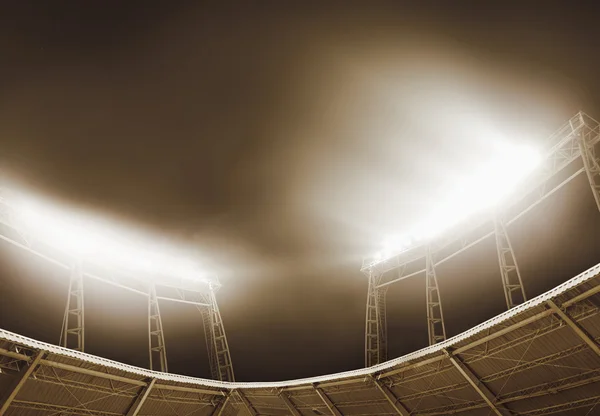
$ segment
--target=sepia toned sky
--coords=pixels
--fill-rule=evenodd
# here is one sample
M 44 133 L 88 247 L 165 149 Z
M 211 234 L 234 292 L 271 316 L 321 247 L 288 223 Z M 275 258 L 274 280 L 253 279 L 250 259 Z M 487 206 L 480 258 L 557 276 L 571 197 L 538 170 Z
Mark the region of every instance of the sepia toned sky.
M 359 271 L 362 257 L 373 252 L 386 235 L 407 229 L 451 193 L 452 185 L 488 159 L 491 139 L 538 145 L 580 109 L 600 118 L 600 82 L 598 76 L 600 37 L 592 2 L 489 2 L 438 1 L 342 2 L 171 2 L 151 1 L 45 2 L 23 1 L 0 4 L 0 165 L 3 184 L 161 236 L 166 242 L 190 247 L 201 264 L 218 273 L 223 284 L 218 296 L 237 377 L 239 381 L 282 380 L 353 369 L 363 366 L 364 320 L 367 280 Z M 600 217 L 584 177 L 579 178 L 511 230 L 528 294 L 537 295 L 600 261 Z M 58 341 L 67 280 L 2 246 L 0 327 L 54 343 Z M 502 311 L 504 299 L 492 240 L 438 270 L 449 335 L 454 335 Z M 146 365 L 145 300 L 90 281 L 86 345 L 89 352 L 141 366 Z M 417 277 L 392 287 L 388 293 L 390 358 L 426 346 L 424 280 Z M 178 305 L 163 305 L 170 371 L 208 378 L 209 373 L 199 314 Z

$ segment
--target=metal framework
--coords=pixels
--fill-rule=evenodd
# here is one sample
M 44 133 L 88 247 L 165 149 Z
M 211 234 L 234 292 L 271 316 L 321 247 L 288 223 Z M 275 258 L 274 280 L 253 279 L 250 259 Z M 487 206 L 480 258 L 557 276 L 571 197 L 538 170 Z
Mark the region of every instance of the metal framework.
M 205 416 L 262 415 L 392 415 L 409 416 L 477 415 L 528 416 L 555 414 L 595 415 L 600 405 L 600 264 L 547 292 L 450 339 L 374 367 L 306 379 L 261 383 L 224 382 L 177 375 L 143 369 L 27 338 L 0 329 L 0 416 L 47 416 L 51 414 L 98 416 L 184 415 Z
M 202 314 L 201 318 L 204 325 L 212 378 L 223 381 L 234 381 L 233 367 L 222 319 L 219 311 L 215 294 L 221 285 L 215 277 L 203 280 L 179 280 L 169 277 L 156 275 L 148 276 L 137 276 L 123 270 L 118 270 L 87 260 L 83 262 L 71 253 L 64 252 L 52 242 L 38 239 L 35 232 L 20 221 L 20 215 L 12 203 L 10 191 L 0 187 L 0 239 L 19 248 L 25 253 L 43 259 L 50 265 L 69 272 L 69 286 L 59 345 L 81 352 L 85 351 L 84 286 L 85 279 L 94 279 L 148 298 L 149 367 L 153 370 L 168 372 L 166 348 L 159 304 L 160 300 L 194 305 L 198 307 Z M 166 291 L 165 295 L 161 297 L 161 291 Z M 186 295 L 195 299 L 186 299 Z M 172 294 L 177 291 L 178 296 Z
M 168 372 L 166 349 L 162 321 L 156 292 L 156 288 L 154 284 L 150 285 L 148 301 L 149 335 L 149 351 L 150 369 L 164 372 Z
M 209 293 L 204 296 L 206 306 L 198 306 L 201 313 L 203 322 L 211 372 L 211 377 L 216 380 L 225 381 L 233 381 L 235 380 L 231 358 L 222 319 L 219 310 L 212 285 Z
M 507 310 L 527 300 L 516 258 L 504 221 L 501 217 L 495 215 L 494 222 L 494 227 L 497 252 L 502 280 L 507 308 Z
M 71 348 L 83 352 L 85 343 L 84 323 L 84 289 L 82 269 L 82 265 L 80 261 L 75 261 L 71 271 L 69 286 L 63 324 L 63 331 L 61 341 L 61 345 L 67 348 Z
M 435 344 L 446 339 L 446 333 L 440 293 L 438 285 L 433 256 L 429 247 L 428 246 L 426 257 L 426 295 L 427 315 L 428 331 L 429 345 Z
M 387 334 L 386 311 L 386 300 L 387 288 L 377 288 L 380 282 L 381 276 L 373 273 L 369 277 L 369 284 L 367 300 L 366 317 L 366 328 L 365 347 L 366 351 L 365 358 L 365 366 L 368 367 L 375 363 L 387 361 Z
M 369 278 L 365 338 L 365 364 L 371 366 L 384 362 L 387 356 L 387 334 L 385 328 L 385 289 L 390 285 L 413 276 L 424 275 L 426 279 L 427 322 L 430 346 L 446 339 L 441 297 L 437 282 L 436 267 L 450 260 L 462 252 L 491 237 L 495 238 L 500 272 L 506 301 L 507 309 L 511 309 L 527 300 L 515 253 L 510 240 L 508 229 L 510 225 L 533 209 L 544 200 L 584 172 L 587 176 L 597 207 L 600 212 L 600 161 L 596 155 L 597 147 L 600 140 L 600 124 L 583 112 L 579 112 L 550 137 L 548 150 L 540 167 L 512 194 L 510 199 L 498 206 L 493 214 L 481 213 L 449 230 L 443 235 L 424 245 L 416 245 L 383 260 L 366 259 L 361 269 Z M 579 169 L 565 178 L 564 170 L 580 159 L 583 163 Z M 563 179 L 556 185 L 557 178 Z M 391 277 L 393 271 L 398 277 Z M 424 258 L 425 268 L 421 265 Z

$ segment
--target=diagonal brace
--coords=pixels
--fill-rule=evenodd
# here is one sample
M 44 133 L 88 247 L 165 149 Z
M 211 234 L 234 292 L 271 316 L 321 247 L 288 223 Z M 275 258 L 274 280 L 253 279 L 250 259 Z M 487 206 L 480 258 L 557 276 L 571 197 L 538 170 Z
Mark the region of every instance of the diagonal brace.
M 232 395 L 231 392 L 230 393 L 226 395 L 226 397 L 215 406 L 214 410 L 211 415 L 212 416 L 222 416 L 226 407 L 230 400 Z
M 380 392 L 384 395 L 386 399 L 389 403 L 394 409 L 398 415 L 405 416 L 410 416 L 410 412 L 406 408 L 387 386 L 383 385 L 379 380 L 372 376 L 372 381 Z
M 137 416 L 149 395 L 156 382 L 154 377 L 148 384 L 147 386 L 142 389 L 140 393 L 132 404 L 126 416 Z
M 600 348 L 588 333 L 574 320 L 553 301 L 549 300 L 547 303 L 555 314 L 559 316 L 561 320 L 567 324 L 576 334 L 579 338 L 587 344 L 596 354 L 596 355 L 600 356 Z
M 302 414 L 298 411 L 285 392 L 281 391 L 280 390 L 279 395 L 279 396 L 285 404 L 288 409 L 292 415 L 293 416 L 302 416 Z
M 331 413 L 335 416 L 343 416 L 342 414 L 328 396 L 319 388 L 318 388 L 315 384 L 314 389 L 317 394 L 325 404 Z
M 40 351 L 28 366 L 22 368 L 20 372 L 18 373 L 18 377 L 11 389 L 7 390 L 6 395 L 0 402 L 0 416 L 4 415 L 13 401 L 16 397 L 19 392 L 36 368 L 40 363 L 44 355 L 44 351 Z
M 254 416 L 258 415 L 257 411 L 254 408 L 248 399 L 240 390 L 236 390 L 236 392 L 242 402 L 250 415 Z
M 444 352 L 450 361 L 477 393 L 487 404 L 494 413 L 498 416 L 502 416 L 505 414 L 512 414 L 509 410 L 501 404 L 496 402 L 496 397 L 478 377 L 473 372 L 467 365 L 462 362 L 459 357 L 451 354 L 448 350 L 444 350 Z

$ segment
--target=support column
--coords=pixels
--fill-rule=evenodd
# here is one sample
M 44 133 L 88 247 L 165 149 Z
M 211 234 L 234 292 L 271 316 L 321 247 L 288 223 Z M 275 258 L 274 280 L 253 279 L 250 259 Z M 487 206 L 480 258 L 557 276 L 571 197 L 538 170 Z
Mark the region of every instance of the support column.
M 590 335 L 574 320 L 553 301 L 549 300 L 547 303 L 555 314 L 559 316 L 561 320 L 571 328 L 582 341 L 584 341 L 600 358 L 600 347 Z
M 598 210 L 600 210 L 600 164 L 595 154 L 594 143 L 600 134 L 600 127 L 597 122 L 589 120 L 591 124 L 586 123 L 584 117 L 580 112 L 579 117 L 580 126 L 575 126 L 571 120 L 571 127 L 576 134 L 578 143 L 584 166 L 591 188 Z
M 477 393 L 487 404 L 490 408 L 492 412 L 498 416 L 509 415 L 513 414 L 508 409 L 501 404 L 496 402 L 496 397 L 487 387 L 483 382 L 481 382 L 468 366 L 461 361 L 459 357 L 452 355 L 448 350 L 444 350 L 445 353 L 454 366 Z
M 205 295 L 206 299 L 207 307 L 198 307 L 202 315 L 211 372 L 211 375 L 214 380 L 233 382 L 235 381 L 232 362 L 228 345 L 222 320 L 217 303 L 213 285 L 210 285 L 209 293 Z
M 279 391 L 279 396 L 285 404 L 288 409 L 292 415 L 293 416 L 302 416 L 302 415 L 296 408 L 287 395 L 284 391 Z
M 320 389 L 316 386 L 314 386 L 315 391 L 330 411 L 334 416 L 343 416 L 341 412 L 339 411 L 335 405 L 325 393 Z
M 83 281 L 82 264 L 80 260 L 77 260 L 71 269 L 71 273 L 69 287 L 67 302 L 63 322 L 63 331 L 61 339 L 61 346 L 84 352 L 84 302 Z
M 0 403 L 0 416 L 4 416 L 9 407 L 19 392 L 41 361 L 44 355 L 44 351 L 40 351 L 35 357 L 29 364 L 24 364 L 24 366 L 18 374 L 13 386 L 6 391 L 4 397 L 0 398 L 3 400 Z
M 494 218 L 495 235 L 497 252 L 507 308 L 510 309 L 519 304 L 527 300 L 520 273 L 512 245 L 509 238 L 503 218 L 497 213 Z
M 149 291 L 148 315 L 149 343 L 149 355 L 150 369 L 167 373 L 168 369 L 166 353 L 166 345 L 165 345 L 163 328 L 156 291 L 155 285 L 151 284 Z
M 440 292 L 439 291 L 435 267 L 430 247 L 427 247 L 426 260 L 426 279 L 427 313 L 429 344 L 433 345 L 441 341 L 446 340 L 446 333 L 443 315 Z
M 386 299 L 387 287 L 381 288 L 377 288 L 381 280 L 381 276 L 370 270 L 369 278 L 366 311 L 365 344 L 365 366 L 368 367 L 387 361 L 387 333 L 386 310 Z
M 156 382 L 156 379 L 153 378 L 147 386 L 143 388 L 139 395 L 136 398 L 129 410 L 126 416 L 137 416 L 149 395 L 151 390 Z
M 378 380 L 374 377 L 372 377 L 373 382 L 379 391 L 384 395 L 386 399 L 393 408 L 398 415 L 405 416 L 410 416 L 410 412 L 406 408 L 393 393 L 388 387 L 384 385 Z

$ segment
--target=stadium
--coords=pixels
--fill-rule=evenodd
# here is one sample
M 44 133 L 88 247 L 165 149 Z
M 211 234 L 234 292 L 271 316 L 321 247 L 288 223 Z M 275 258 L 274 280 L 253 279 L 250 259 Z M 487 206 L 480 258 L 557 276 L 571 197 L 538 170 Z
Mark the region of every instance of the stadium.
M 600 211 L 600 159 L 596 156 L 600 133 L 600 124 L 582 111 L 567 121 L 547 142 L 540 161 L 495 209 L 479 212 L 436 235 L 422 235 L 385 246 L 385 250 L 365 260 L 361 270 L 368 279 L 365 327 L 365 368 L 326 376 L 275 382 L 235 382 L 232 359 L 217 302 L 218 279 L 213 277 L 191 278 L 183 271 L 179 280 L 168 279 L 159 273 L 151 279 L 139 279 L 126 271 L 110 269 L 100 264 L 80 261 L 69 247 L 53 245 L 52 239 L 36 238 L 35 228 L 9 194 L 2 194 L 2 241 L 31 257 L 63 271 L 70 281 L 60 346 L 38 341 L 0 329 L 0 416 L 74 415 L 107 416 L 270 415 L 324 415 L 347 416 L 372 415 L 591 415 L 600 413 L 600 264 L 566 279 L 564 283 L 532 299 L 527 298 L 510 238 L 510 224 L 534 210 L 540 203 L 579 176 L 586 176 L 597 207 Z M 136 367 L 85 353 L 85 280 L 96 279 L 148 298 L 148 369 Z M 449 339 L 446 335 L 443 310 L 443 292 L 438 288 L 436 267 L 485 240 L 494 238 L 507 311 Z M 169 374 L 160 308 L 162 302 L 186 303 L 199 309 L 205 330 L 212 380 Z M 388 360 L 387 344 L 386 291 L 391 284 L 419 276 L 425 278 L 429 347 Z

